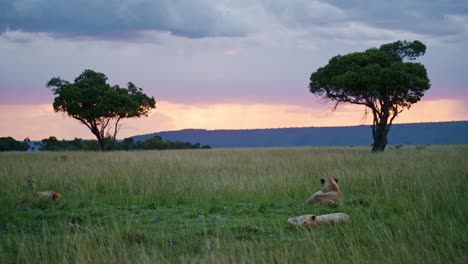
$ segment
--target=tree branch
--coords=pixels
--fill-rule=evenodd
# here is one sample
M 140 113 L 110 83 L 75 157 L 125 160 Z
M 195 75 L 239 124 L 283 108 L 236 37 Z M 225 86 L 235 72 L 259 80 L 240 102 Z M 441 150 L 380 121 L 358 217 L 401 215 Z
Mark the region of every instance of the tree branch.
M 393 120 L 402 112 L 403 112 L 404 109 L 398 110 L 398 107 L 396 106 L 394 107 L 393 108 L 393 114 L 389 122 L 388 127 L 388 131 L 389 131 L 393 123 Z
M 377 112 L 373 111 L 372 114 L 373 112 L 373 120 L 372 131 L 373 139 L 375 139 L 376 135 L 376 128 L 378 123 L 378 119 Z
M 107 131 L 105 131 L 108 126 L 110 121 L 113 118 L 111 117 L 107 118 L 105 120 L 101 125 L 100 132 L 104 139 L 105 136 L 105 132 Z
M 120 130 L 121 125 L 118 124 L 121 119 L 121 117 L 119 117 L 116 122 L 115 124 L 113 138 L 114 142 L 116 139 L 117 132 Z

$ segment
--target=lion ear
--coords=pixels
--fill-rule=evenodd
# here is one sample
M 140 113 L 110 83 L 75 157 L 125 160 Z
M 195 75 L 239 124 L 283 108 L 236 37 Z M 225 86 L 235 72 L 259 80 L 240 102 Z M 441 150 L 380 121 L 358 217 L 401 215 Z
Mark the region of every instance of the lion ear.
M 336 178 L 334 178 L 334 180 L 337 184 L 338 183 L 338 179 Z
M 325 179 L 321 178 L 323 179 L 320 179 L 322 185 L 323 184 L 325 183 Z

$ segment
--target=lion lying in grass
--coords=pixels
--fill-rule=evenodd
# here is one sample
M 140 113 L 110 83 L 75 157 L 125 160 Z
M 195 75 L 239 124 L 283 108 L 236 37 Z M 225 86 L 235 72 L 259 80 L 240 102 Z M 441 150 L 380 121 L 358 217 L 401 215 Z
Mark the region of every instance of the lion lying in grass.
M 44 192 L 35 192 L 30 196 L 29 197 L 19 201 L 15 204 L 16 206 L 20 205 L 27 204 L 38 201 L 52 201 L 57 202 L 61 200 L 62 198 L 61 194 L 57 192 L 53 191 L 46 191 Z
M 340 203 L 342 199 L 342 195 L 340 191 L 340 189 L 337 183 L 338 183 L 338 179 L 329 178 L 327 179 L 321 179 L 321 182 L 322 190 L 315 193 L 306 201 L 306 204 L 321 205 L 328 205 L 332 204 L 335 205 Z
M 309 214 L 291 218 L 288 219 L 288 223 L 292 225 L 306 227 L 304 228 L 312 229 L 316 228 L 318 225 L 327 224 L 340 224 L 344 223 L 345 224 L 350 223 L 350 218 L 347 214 L 343 213 L 332 213 L 334 214 L 318 215 L 319 216 Z

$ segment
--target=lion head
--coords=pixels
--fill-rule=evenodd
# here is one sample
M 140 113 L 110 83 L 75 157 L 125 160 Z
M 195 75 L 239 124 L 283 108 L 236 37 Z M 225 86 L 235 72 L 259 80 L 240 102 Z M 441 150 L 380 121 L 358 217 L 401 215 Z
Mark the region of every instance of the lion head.
M 321 180 L 322 192 L 325 192 L 323 193 L 334 191 L 339 192 L 338 179 L 334 178 L 330 178 L 324 179 L 322 178 Z

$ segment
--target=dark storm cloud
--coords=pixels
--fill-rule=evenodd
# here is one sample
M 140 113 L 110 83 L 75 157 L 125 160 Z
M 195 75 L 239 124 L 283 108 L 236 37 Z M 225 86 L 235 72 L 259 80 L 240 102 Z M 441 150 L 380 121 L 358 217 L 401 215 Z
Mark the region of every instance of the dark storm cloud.
M 377 1 L 345 0 L 331 0 L 337 6 L 351 12 L 356 19 L 361 18 L 368 24 L 383 28 L 405 30 L 420 34 L 435 35 L 454 35 L 464 32 L 467 21 L 459 21 L 458 18 L 467 18 L 468 12 L 468 1 L 462 0 L 419 0 Z
M 232 37 L 245 36 L 256 31 L 272 31 L 276 30 L 269 17 L 289 28 L 324 29 L 334 35 L 333 27 L 342 27 L 352 23 L 359 23 L 376 28 L 402 31 L 433 36 L 453 37 L 467 32 L 468 20 L 468 0 L 399 0 L 385 1 L 339 0 L 320 1 L 316 0 L 187 0 L 0 0 L 0 35 L 6 31 L 41 32 L 63 37 L 84 36 L 98 38 L 128 39 L 139 35 L 140 31 L 165 31 L 180 36 L 195 38 L 223 36 Z
M 359 22 L 373 27 L 391 30 L 399 30 L 419 34 L 438 36 L 447 36 L 465 33 L 468 22 L 468 1 L 464 0 L 403 0 L 381 1 L 347 0 L 314 1 L 312 0 L 293 0 L 289 1 L 275 0 L 262 0 L 262 3 L 265 8 L 277 16 L 280 21 L 289 26 L 300 26 L 305 27 L 325 25 L 355 22 Z
M 158 0 L 154 1 L 148 0 L 47 0 L 40 1 L 30 0 L 1 0 L 0 5 L 0 35 L 6 31 L 42 32 L 60 36 L 81 36 L 127 38 L 145 30 L 168 31 L 175 35 L 193 38 L 198 38 L 216 36 L 244 36 L 246 32 L 242 22 L 235 19 L 227 9 L 218 8 L 212 1 L 200 0 Z

